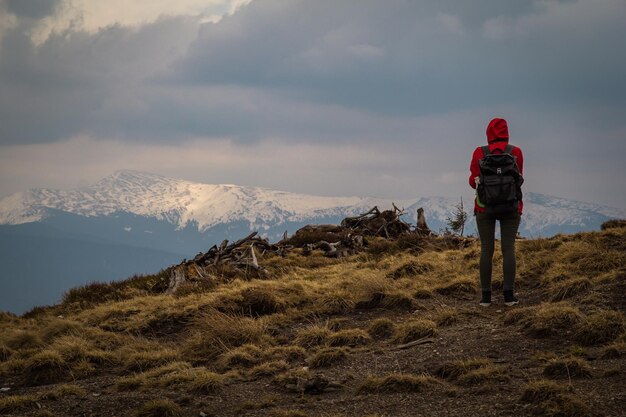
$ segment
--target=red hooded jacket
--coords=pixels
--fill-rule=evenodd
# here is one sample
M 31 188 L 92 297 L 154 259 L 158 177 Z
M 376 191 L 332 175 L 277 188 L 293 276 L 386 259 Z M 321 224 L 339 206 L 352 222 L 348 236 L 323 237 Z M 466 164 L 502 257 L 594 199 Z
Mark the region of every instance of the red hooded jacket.
M 492 153 L 502 153 L 509 142 L 508 126 L 506 120 L 499 118 L 494 118 L 489 124 L 486 131 L 489 148 Z M 473 153 L 470 168 L 470 172 L 469 183 L 472 188 L 476 188 L 475 178 L 480 175 L 479 160 L 484 157 L 483 151 L 481 147 L 477 147 Z M 511 154 L 516 157 L 520 173 L 523 175 L 523 155 L 520 148 L 514 146 Z M 480 213 L 485 212 L 485 208 L 479 206 L 475 199 L 475 213 Z M 521 216 L 523 209 L 523 202 L 520 199 L 518 211 Z

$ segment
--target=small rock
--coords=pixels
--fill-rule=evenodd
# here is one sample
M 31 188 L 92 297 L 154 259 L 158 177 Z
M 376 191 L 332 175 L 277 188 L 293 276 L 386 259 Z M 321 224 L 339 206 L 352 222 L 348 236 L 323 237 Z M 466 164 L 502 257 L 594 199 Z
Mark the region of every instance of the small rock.
M 63 319 L 65 317 L 62 315 L 58 315 L 57 318 Z
M 92 393 L 92 396 L 97 397 L 98 397 L 102 394 L 100 393 Z
M 207 414 L 201 411 L 199 414 L 200 417 L 207 417 Z
M 0 387 L 0 392 L 6 392 L 11 390 L 11 388 L 9 387 L 2 387 L 1 389 Z

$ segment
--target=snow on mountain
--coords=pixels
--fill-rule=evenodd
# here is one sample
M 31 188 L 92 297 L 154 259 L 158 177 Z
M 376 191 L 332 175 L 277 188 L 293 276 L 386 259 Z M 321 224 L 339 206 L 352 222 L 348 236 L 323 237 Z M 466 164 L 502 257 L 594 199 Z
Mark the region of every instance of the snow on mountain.
M 72 190 L 35 189 L 15 194 L 0 200 L 0 224 L 18 224 L 41 221 L 51 209 L 87 217 L 107 216 L 117 212 L 124 212 L 165 221 L 182 230 L 190 224 L 196 225 L 199 232 L 221 225 L 236 222 L 245 222 L 250 230 L 264 231 L 286 223 L 314 223 L 326 219 L 354 215 L 368 210 L 375 205 L 382 209 L 391 207 L 392 200 L 369 197 L 325 197 L 286 192 L 257 187 L 250 187 L 227 184 L 204 184 L 134 171 L 124 170 L 115 173 L 88 187 Z M 547 235 L 559 232 L 597 229 L 602 221 L 611 218 L 626 218 L 626 211 L 599 205 L 532 193 L 525 193 L 525 210 L 520 231 L 526 235 Z M 400 207 L 405 207 L 409 220 L 416 222 L 416 208 L 423 207 L 430 225 L 435 230 L 445 226 L 445 222 L 458 202 L 457 198 L 437 197 L 424 197 L 410 200 L 393 200 Z M 471 201 L 466 201 L 466 211 L 472 211 Z M 469 231 L 473 223 L 470 219 Z
M 215 225 L 243 220 L 248 222 L 251 228 L 264 228 L 287 221 L 300 222 L 317 218 L 358 213 L 375 205 L 391 205 L 388 200 L 365 197 L 324 197 L 278 191 L 257 187 L 249 187 L 226 184 L 202 184 L 134 171 L 125 170 L 116 172 L 92 186 L 74 190 L 33 189 L 27 192 L 14 194 L 0 201 L 0 224 L 18 224 L 42 220 L 46 214 L 46 209 L 54 209 L 87 217 L 104 216 L 120 211 L 167 221 L 182 229 L 190 222 L 197 222 L 199 231 L 203 231 Z

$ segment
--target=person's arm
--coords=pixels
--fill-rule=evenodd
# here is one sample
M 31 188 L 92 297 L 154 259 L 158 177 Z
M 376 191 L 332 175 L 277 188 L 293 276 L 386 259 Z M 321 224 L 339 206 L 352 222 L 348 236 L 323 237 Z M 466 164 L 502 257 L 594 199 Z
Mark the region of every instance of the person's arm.
M 480 175 L 479 160 L 483 157 L 482 153 L 482 149 L 478 146 L 473 153 L 472 158 L 470 165 L 470 171 L 469 184 L 472 188 L 476 189 L 476 183 L 475 178 Z

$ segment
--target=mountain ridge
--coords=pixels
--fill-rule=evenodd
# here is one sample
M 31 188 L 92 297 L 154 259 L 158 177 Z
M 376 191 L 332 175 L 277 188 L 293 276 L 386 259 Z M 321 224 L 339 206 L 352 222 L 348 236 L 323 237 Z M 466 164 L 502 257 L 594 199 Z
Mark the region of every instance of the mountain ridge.
M 132 170 L 120 170 L 102 179 L 93 185 L 70 190 L 59 190 L 38 188 L 16 193 L 0 200 L 0 224 L 20 224 L 45 220 L 49 208 L 86 217 L 108 216 L 121 212 L 162 220 L 174 225 L 180 230 L 195 222 L 199 232 L 203 233 L 215 226 L 238 221 L 247 222 L 249 230 L 258 230 L 263 233 L 274 227 L 289 223 L 314 223 L 318 220 L 343 217 L 358 214 L 376 205 L 380 207 L 390 207 L 392 202 L 406 208 L 408 221 L 416 221 L 416 208 L 424 207 L 428 221 L 436 223 L 435 228 L 445 226 L 445 221 L 451 214 L 458 200 L 450 197 L 425 197 L 409 199 L 391 199 L 372 197 L 330 197 L 280 191 L 262 187 L 243 186 L 232 184 L 205 184 Z M 565 232 L 597 229 L 602 222 L 612 218 L 626 218 L 626 210 L 530 192 L 525 194 L 525 210 L 521 230 L 528 235 L 541 235 L 563 226 Z

